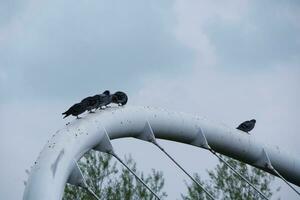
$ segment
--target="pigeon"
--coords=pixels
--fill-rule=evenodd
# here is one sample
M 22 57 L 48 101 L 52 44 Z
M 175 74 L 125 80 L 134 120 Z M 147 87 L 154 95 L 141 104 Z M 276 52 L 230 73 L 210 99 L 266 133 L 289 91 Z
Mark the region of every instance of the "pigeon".
M 119 91 L 115 93 L 112 95 L 112 102 L 118 104 L 120 106 L 122 106 L 126 104 L 128 100 L 128 98 L 126 94 L 123 92 Z
M 97 108 L 97 107 L 99 103 L 99 95 L 94 95 L 96 96 L 91 96 L 84 98 L 81 102 L 81 103 L 86 105 L 86 110 L 90 112 L 90 113 L 94 112 L 91 110 Z
M 106 106 L 112 102 L 112 95 L 111 95 L 109 90 L 105 90 L 102 94 L 98 95 L 99 97 L 99 105 L 97 105 L 97 109 L 98 108 L 102 109 L 104 107 L 108 107 Z
M 109 90 L 105 90 L 102 94 L 106 95 L 110 95 L 110 91 Z
M 240 124 L 237 128 L 238 129 L 247 133 L 248 133 L 254 128 L 256 121 L 257 120 L 253 119 L 249 121 L 246 121 Z
M 79 119 L 78 115 L 79 115 L 86 111 L 86 105 L 82 103 L 77 103 L 75 104 L 68 109 L 68 110 L 61 114 L 66 116 L 62 117 L 65 118 L 69 116 L 70 115 L 76 116 L 77 119 Z

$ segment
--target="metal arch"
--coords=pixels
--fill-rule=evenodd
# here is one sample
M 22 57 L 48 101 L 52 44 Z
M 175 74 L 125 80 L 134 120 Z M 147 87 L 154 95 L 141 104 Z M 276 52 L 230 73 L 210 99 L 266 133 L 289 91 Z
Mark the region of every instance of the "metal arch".
M 44 147 L 31 170 L 22 200 L 39 200 L 43 199 L 52 200 L 62 199 L 65 185 L 75 167 L 74 160 L 80 159 L 84 153 L 100 144 L 107 131 L 110 139 L 126 137 L 132 137 L 141 138 L 147 129 L 147 123 L 150 123 L 156 138 L 165 139 L 193 145 L 205 148 L 205 143 L 202 138 L 204 134 L 210 147 L 215 151 L 239 160 L 262 169 L 272 174 L 272 172 L 268 167 L 268 161 L 288 181 L 300 186 L 300 162 L 299 158 L 295 158 L 276 147 L 265 146 L 254 138 L 238 130 L 211 122 L 203 118 L 183 113 L 170 112 L 165 110 L 148 107 L 140 107 L 127 106 L 123 107 L 114 107 L 91 114 L 87 114 L 78 120 L 74 120 L 68 125 L 56 132 L 50 140 Z M 268 159 L 265 158 L 267 154 Z

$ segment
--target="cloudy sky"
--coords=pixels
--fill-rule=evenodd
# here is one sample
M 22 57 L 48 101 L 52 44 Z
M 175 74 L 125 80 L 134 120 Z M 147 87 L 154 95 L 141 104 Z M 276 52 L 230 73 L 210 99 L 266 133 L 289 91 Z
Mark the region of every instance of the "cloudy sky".
M 162 107 L 171 110 L 192 113 L 235 127 L 239 122 L 252 118 L 257 118 L 257 124 L 252 136 L 268 144 L 277 145 L 295 155 L 300 155 L 298 123 L 300 108 L 300 1 L 243 1 L 179 0 L 151 1 L 131 0 L 127 1 L 115 0 L 108 1 L 100 0 L 50 0 L 0 0 L 0 132 L 1 136 L 0 147 L 1 168 L 0 173 L 0 199 L 21 199 L 24 188 L 23 181 L 27 179 L 26 172 L 52 133 L 72 119 L 62 120 L 61 113 L 70 105 L 86 96 L 101 92 L 106 89 L 113 91 L 122 90 L 128 92 L 130 105 L 145 105 Z M 163 155 L 154 147 L 147 143 L 130 139 L 112 141 L 115 148 L 122 156 L 130 153 L 136 159 L 139 168 L 147 173 L 152 168 L 162 170 L 166 178 L 166 188 L 170 199 L 180 198 L 180 193 L 185 192 L 184 181 L 188 179 Z M 216 159 L 206 151 L 186 145 L 163 141 L 159 142 L 191 172 L 199 172 L 205 179 L 206 169 L 212 169 L 216 163 Z M 283 187 L 279 195 L 284 199 L 296 199 L 296 195 L 280 181 L 275 183 Z

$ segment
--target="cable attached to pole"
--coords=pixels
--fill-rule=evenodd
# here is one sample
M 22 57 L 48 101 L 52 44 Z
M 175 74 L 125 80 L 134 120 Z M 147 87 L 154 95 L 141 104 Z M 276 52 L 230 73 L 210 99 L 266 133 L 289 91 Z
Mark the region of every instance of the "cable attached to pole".
M 227 166 L 237 175 L 250 185 L 253 189 L 261 195 L 264 199 L 269 200 L 268 197 L 267 197 L 258 189 L 247 179 L 241 174 L 237 171 L 226 161 L 213 150 L 209 147 L 208 151 L 209 150 L 212 153 Z
M 159 145 L 156 141 L 154 133 L 149 121 L 146 121 L 144 128 L 142 132 L 137 138 L 145 141 L 153 143 L 156 146 L 174 162 L 189 178 L 199 187 L 212 199 L 215 200 L 215 199 L 202 185 L 198 182 L 178 163 Z
M 80 173 L 83 179 L 84 185 L 84 187 L 83 188 L 87 190 L 95 199 L 100 200 L 100 199 L 88 185 L 86 180 L 79 166 L 77 161 L 75 162 Z
M 295 189 L 297 188 L 295 188 L 281 175 L 272 165 L 268 164 L 267 166 L 269 170 L 270 169 L 272 171 L 280 178 L 292 189 L 300 196 L 300 192 Z
M 248 180 L 241 174 L 237 171 L 227 162 L 212 149 L 208 143 L 208 142 L 201 128 L 200 127 L 197 135 L 197 139 L 196 137 L 194 145 L 201 147 L 208 150 L 212 153 L 218 158 L 227 166 L 237 175 L 245 181 L 256 191 L 265 199 L 268 200 L 268 198 L 258 189 Z
M 135 174 L 135 172 L 134 172 L 123 162 L 121 158 L 114 153 L 112 152 L 108 153 L 111 154 L 113 156 L 124 166 L 140 181 L 152 194 L 157 198 L 155 199 L 161 200 L 157 194 L 147 185 L 144 181 Z
M 175 159 L 166 152 L 157 142 L 153 140 L 154 141 L 150 141 L 155 145 L 171 159 L 185 174 L 198 186 L 212 199 L 215 200 L 215 199 L 202 185 L 187 172 L 179 163 L 175 161 Z
M 117 159 L 120 163 L 128 169 L 128 171 L 134 175 L 136 179 L 138 179 L 151 193 L 155 196 L 157 200 L 161 200 L 157 194 L 140 178 L 126 165 L 118 155 L 114 152 L 113 147 L 110 141 L 110 139 L 105 128 L 103 126 L 104 134 L 105 132 L 104 136 L 100 142 L 94 149 L 101 152 L 107 153 L 111 155 Z

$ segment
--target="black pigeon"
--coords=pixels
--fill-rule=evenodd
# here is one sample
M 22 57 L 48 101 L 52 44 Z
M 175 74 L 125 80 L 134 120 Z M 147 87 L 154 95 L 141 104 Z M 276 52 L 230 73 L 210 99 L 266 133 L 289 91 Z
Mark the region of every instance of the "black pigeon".
M 97 108 L 101 108 L 100 109 L 104 107 L 105 107 L 112 102 L 112 95 L 111 95 L 109 90 L 105 90 L 102 94 L 98 95 L 99 97 L 99 105 L 97 105 Z
M 249 121 L 246 121 L 240 124 L 237 128 L 238 129 L 247 133 L 248 133 L 254 128 L 256 121 L 257 120 L 253 119 Z
M 118 104 L 118 105 L 122 105 L 122 106 L 126 104 L 128 100 L 128 98 L 126 94 L 123 92 L 119 91 L 115 93 L 114 93 L 112 97 L 112 102 Z
M 94 95 L 96 96 L 90 96 L 85 98 L 80 102 L 85 105 L 86 105 L 86 110 L 90 112 L 90 113 L 94 112 L 91 110 L 97 108 L 97 106 L 99 103 L 99 95 Z
M 66 115 L 62 118 L 65 118 L 69 116 L 70 115 L 76 116 L 77 119 L 79 119 L 78 115 L 79 115 L 86 111 L 86 105 L 82 103 L 77 103 L 75 104 L 69 108 L 66 112 L 62 113 L 62 115 Z
M 110 95 L 110 91 L 109 90 L 106 90 L 101 94 L 108 95 L 106 96 Z

